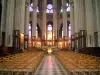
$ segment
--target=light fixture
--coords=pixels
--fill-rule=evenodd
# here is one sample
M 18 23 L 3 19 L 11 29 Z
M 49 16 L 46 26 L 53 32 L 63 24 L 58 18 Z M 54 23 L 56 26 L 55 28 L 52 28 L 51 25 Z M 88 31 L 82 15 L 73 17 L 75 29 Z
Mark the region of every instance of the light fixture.
M 48 48 L 47 52 L 48 50 L 48 54 L 51 54 L 52 53 L 52 49 L 50 48 Z
M 24 34 L 22 33 L 20 33 L 21 37 L 24 37 Z

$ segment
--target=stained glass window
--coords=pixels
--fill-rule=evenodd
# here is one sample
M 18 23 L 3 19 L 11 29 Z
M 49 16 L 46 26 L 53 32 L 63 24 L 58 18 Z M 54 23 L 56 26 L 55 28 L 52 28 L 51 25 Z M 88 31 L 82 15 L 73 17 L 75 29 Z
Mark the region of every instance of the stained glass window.
M 32 29 L 32 28 L 30 24 L 29 25 L 29 37 L 31 37 L 32 31 L 31 33 Z M 38 27 L 36 25 L 36 38 L 38 38 Z
M 36 38 L 38 38 L 38 27 L 36 25 Z
M 63 26 L 62 28 L 62 39 L 63 37 Z
M 33 4 L 32 2 L 29 6 L 29 10 L 31 13 L 34 9 L 33 8 Z M 38 6 L 37 8 L 37 12 L 39 12 Z
M 60 12 L 63 12 L 62 6 Z
M 66 11 L 69 12 L 70 10 L 70 4 L 66 3 L 66 7 L 67 7 Z M 63 12 L 62 6 L 60 12 Z
M 52 5 L 50 4 L 48 4 L 47 6 L 47 10 L 48 8 L 49 10 L 52 9 Z
M 48 30 L 51 31 L 52 31 L 52 26 L 50 25 L 48 25 Z
M 70 23 L 68 28 L 69 32 L 69 37 L 71 37 L 71 27 Z
M 31 25 L 29 23 L 29 37 L 31 37 Z
M 47 28 L 47 39 L 50 40 L 52 39 L 52 25 L 50 23 Z
M 48 4 L 47 7 L 46 13 L 53 13 L 53 8 L 52 4 Z

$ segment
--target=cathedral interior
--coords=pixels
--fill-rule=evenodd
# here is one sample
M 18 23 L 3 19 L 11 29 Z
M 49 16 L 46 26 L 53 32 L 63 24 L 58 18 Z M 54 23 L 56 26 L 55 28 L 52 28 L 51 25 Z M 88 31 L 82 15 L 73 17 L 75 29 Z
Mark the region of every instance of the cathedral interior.
M 100 0 L 0 0 L 0 75 L 100 75 L 100 20 Z

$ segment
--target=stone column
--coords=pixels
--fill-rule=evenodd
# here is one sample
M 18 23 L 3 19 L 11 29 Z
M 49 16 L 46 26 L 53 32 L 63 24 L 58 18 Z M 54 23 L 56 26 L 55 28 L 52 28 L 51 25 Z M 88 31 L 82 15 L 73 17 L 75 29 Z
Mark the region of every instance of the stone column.
M 72 36 L 75 32 L 74 25 L 74 5 L 72 0 L 70 0 L 70 17 L 71 29 L 71 34 Z
M 17 49 L 21 48 L 19 47 L 24 48 L 24 20 L 25 16 L 24 18 L 25 12 L 25 0 L 15 0 L 15 10 L 14 23 L 14 36 L 13 34 L 14 37 L 13 42 L 14 40 L 13 44 L 16 49 Z
M 92 0 L 85 0 L 85 4 L 86 14 L 86 26 L 87 30 L 86 28 L 87 32 L 87 47 L 93 47 L 94 45 L 94 28 L 93 27 L 94 23 L 92 22 L 94 22 L 93 17 L 94 14 L 93 13 L 94 9 L 93 11 L 92 4 Z
M 25 14 L 25 0 L 20 0 L 20 33 L 23 33 L 24 35 L 24 24 L 25 18 L 24 20 L 25 16 L 24 18 Z
M 71 48 L 73 49 L 75 45 L 75 41 L 73 40 L 75 37 L 74 38 L 75 34 L 74 36 L 75 30 L 74 17 L 74 5 L 73 0 L 70 0 L 70 17 L 71 29 Z
M 14 24 L 15 22 L 14 26 L 14 30 L 20 30 L 21 33 L 24 33 L 24 20 L 25 16 L 24 18 L 25 12 L 25 0 L 15 0 L 15 17 Z
M 15 52 L 14 50 L 15 54 L 20 48 L 20 28 L 19 30 L 20 22 L 20 5 L 19 7 L 20 0 L 15 0 L 15 11 L 14 18 L 13 31 L 14 29 L 13 34 L 13 47 L 15 48 Z M 15 14 L 16 14 L 16 15 L 15 16 Z
M 13 37 L 12 34 L 13 36 L 13 26 L 14 12 L 14 4 L 15 0 L 9 0 L 7 3 L 7 7 L 6 16 L 5 20 L 6 18 L 6 22 L 5 26 L 6 24 L 5 28 L 6 32 L 5 39 L 5 46 L 8 47 L 12 47 L 13 43 L 13 39 L 12 41 Z
M 57 11 L 57 29 L 58 35 L 57 33 L 57 38 L 61 37 L 60 36 L 59 34 L 61 33 L 59 33 L 60 29 L 60 25 L 61 27 L 60 22 L 60 10 L 59 12 L 57 8 L 58 13 Z
M 19 26 L 20 30 L 20 45 L 23 50 L 24 48 L 24 27 L 25 15 L 25 0 L 20 0 L 20 11 L 19 9 L 20 13 L 20 28 Z
M 43 0 L 42 7 L 42 12 L 43 10 L 42 15 L 42 40 L 47 40 L 46 39 L 46 23 L 47 25 L 46 20 L 46 14 L 47 4 L 47 0 Z M 41 44 L 44 45 L 45 43 L 45 41 Z
M 32 18 L 33 16 L 32 21 L 32 37 L 33 43 L 33 47 L 35 47 L 36 34 L 36 30 L 37 22 L 37 10 L 38 0 L 33 0 L 33 14 Z
M 19 30 L 20 22 L 20 10 L 19 12 L 20 8 L 20 4 L 19 6 L 20 2 L 20 0 L 15 0 L 15 14 L 17 15 L 14 15 L 14 30 Z
M 57 38 L 57 0 L 52 0 L 53 2 L 53 40 L 56 40 Z M 56 41 L 54 41 L 54 45 L 56 45 Z
M 75 29 L 75 33 L 78 33 L 79 31 L 79 0 L 73 0 L 74 2 L 74 19 Z
M 79 49 L 86 47 L 86 21 L 85 17 L 86 19 L 85 12 L 85 1 L 83 0 L 79 0 L 79 21 L 78 19 L 79 23 L 79 30 L 80 30 L 78 34 L 78 37 L 80 37 L 78 40 L 79 46 L 78 44 L 79 48 L 78 46 Z
M 94 42 L 93 46 L 96 47 L 98 47 L 98 32 L 97 19 L 96 7 L 96 3 L 95 0 L 92 0 L 92 4 L 93 16 L 93 27 L 94 31 L 93 29 L 94 33 L 93 32 L 94 36 Z
M 63 39 L 66 41 L 65 38 L 66 40 L 68 35 L 67 30 L 68 32 L 67 27 L 67 13 L 66 8 L 67 10 L 66 1 L 67 0 L 62 0 L 62 5 L 63 13 L 62 11 L 63 19 Z M 68 46 L 67 45 L 67 42 L 65 42 L 64 43 L 64 47 Z
M 97 22 L 96 20 L 97 24 L 97 38 L 99 48 L 100 46 L 100 0 L 95 0 L 96 6 L 96 14 L 97 20 L 96 18 Z
M 42 10 L 39 11 L 40 19 L 39 23 L 40 22 L 39 26 L 40 24 L 40 38 L 42 41 Z
M 0 45 L 4 45 L 5 41 L 5 29 L 6 21 L 5 16 L 6 18 L 7 5 L 7 1 L 6 0 L 2 0 L 2 10 L 1 23 L 1 29 L 0 38 L 1 36 L 0 41 Z
M 74 40 L 75 38 L 75 45 L 74 43 L 75 47 L 74 45 L 75 49 L 75 52 L 78 52 L 79 45 L 78 34 L 79 30 L 79 26 L 80 22 L 79 23 L 80 16 L 79 12 L 80 14 L 79 7 L 79 1 L 81 0 L 73 0 L 74 2 L 74 25 L 75 31 L 74 36 L 75 34 L 74 38 L 75 36 Z
M 59 40 L 61 37 L 61 35 L 60 32 L 61 34 L 60 29 L 60 25 L 61 27 L 60 22 L 60 10 L 57 9 L 57 48 L 59 45 Z M 57 6 L 57 8 L 58 8 L 58 7 Z
M 67 35 L 67 13 L 66 8 L 67 10 L 66 4 L 66 0 L 62 0 L 62 5 L 63 13 L 62 11 L 63 19 L 63 37 L 66 37 Z
M 79 17 L 80 15 L 79 22 L 80 20 L 79 29 L 82 30 L 86 30 L 86 26 L 85 13 L 85 1 L 83 0 L 79 0 L 79 6 L 80 4 L 79 11 Z
M 32 18 L 33 16 L 32 21 L 32 35 L 35 40 L 36 38 L 36 32 L 37 20 L 37 6 L 38 2 L 37 1 L 39 0 L 33 0 L 33 13 Z
M 1 22 L 2 10 L 2 2 L 0 2 L 0 45 L 1 47 L 2 39 L 2 35 L 1 26 Z
M 30 1 L 28 0 L 26 1 L 25 10 L 25 22 L 24 26 L 25 24 L 24 31 L 24 48 L 27 49 L 28 49 L 28 44 L 29 32 L 29 22 L 30 16 L 29 5 Z

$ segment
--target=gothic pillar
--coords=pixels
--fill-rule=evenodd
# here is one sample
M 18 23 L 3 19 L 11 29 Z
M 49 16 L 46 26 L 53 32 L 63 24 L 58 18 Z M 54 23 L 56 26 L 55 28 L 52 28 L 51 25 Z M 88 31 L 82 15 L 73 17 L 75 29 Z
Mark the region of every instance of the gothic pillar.
M 70 0 L 70 17 L 71 29 L 71 33 L 73 36 L 74 33 L 74 29 L 75 31 L 74 26 L 74 7 L 73 0 Z
M 95 0 L 96 6 L 96 15 L 97 19 L 96 17 L 97 27 L 97 37 L 96 35 L 97 39 L 96 37 L 97 41 L 97 44 L 99 45 L 96 45 L 100 47 L 100 0 Z
M 97 21 L 97 17 L 96 8 L 96 4 L 95 0 L 92 0 L 92 4 L 93 16 L 93 27 L 94 31 L 93 29 L 94 33 L 93 32 L 94 36 L 94 41 L 93 45 L 94 47 L 98 47 L 98 32 Z
M 79 5 L 79 1 L 81 0 L 73 0 L 74 2 L 74 22 L 75 34 L 74 32 L 75 38 L 74 36 L 75 40 L 74 38 L 75 45 L 74 43 L 75 51 L 76 52 L 78 52 L 79 44 L 79 40 L 78 35 L 79 31 L 79 27 L 80 21 L 79 23 L 80 16 L 79 12 L 80 14 Z
M 57 0 L 53 0 L 53 35 L 54 45 L 56 45 L 57 35 Z
M 0 40 L 0 45 L 4 45 L 5 43 L 5 30 L 6 22 L 6 18 L 5 20 L 6 15 L 7 11 L 6 13 L 7 9 L 7 1 L 6 0 L 2 0 L 2 10 L 1 23 L 1 27 Z
M 20 13 L 20 38 L 21 48 L 24 49 L 24 26 L 25 16 L 24 18 L 25 14 L 25 0 L 21 0 L 20 3 L 20 11 L 19 9 Z
M 79 7 L 80 5 L 79 10 L 79 14 L 80 18 L 79 19 L 80 23 L 79 21 L 80 25 L 79 23 L 79 29 L 82 30 L 86 30 L 86 26 L 85 13 L 85 1 L 83 0 L 79 0 Z
M 64 49 L 67 45 L 67 41 L 66 43 L 67 39 L 66 41 L 68 35 L 67 32 L 68 31 L 67 28 L 68 28 L 67 25 L 67 13 L 66 8 L 67 10 L 66 4 L 66 0 L 62 0 L 62 5 L 63 13 L 62 11 L 63 19 L 63 33 L 64 45 Z
M 60 28 L 60 13 L 61 12 L 57 12 L 57 38 L 61 37 L 60 36 L 60 32 L 59 34 Z M 58 9 L 56 10 L 58 11 Z
M 2 39 L 2 35 L 1 26 L 1 22 L 2 10 L 2 1 L 0 1 L 0 45 L 1 47 Z
M 47 25 L 46 20 L 46 14 L 47 4 L 47 0 L 43 0 L 42 7 L 42 12 L 43 10 L 42 15 L 42 41 L 43 39 L 42 45 L 45 45 L 46 41 L 45 42 L 46 38 L 46 23 Z
M 75 30 L 74 17 L 74 5 L 73 0 L 70 0 L 70 17 L 71 29 L 71 48 L 74 49 L 75 47 L 74 48 L 75 44 L 75 40 L 73 39 L 75 39 L 74 32 L 75 34 Z
M 83 0 L 79 0 L 79 29 L 80 31 L 78 35 L 79 39 L 78 42 L 79 40 L 78 44 L 79 43 L 78 47 L 79 46 L 78 48 L 80 49 L 86 47 L 86 21 L 85 17 L 86 19 L 85 14 L 85 1 Z
M 12 34 L 13 36 L 13 26 L 14 12 L 14 4 L 15 0 L 9 0 L 7 3 L 7 8 L 6 15 L 5 20 L 6 18 L 5 31 L 5 46 L 8 47 L 12 47 L 13 43 L 13 39 L 12 41 L 13 37 Z
M 94 45 L 94 26 L 93 28 L 94 25 L 93 14 L 94 16 L 93 11 L 94 11 L 92 7 L 92 0 L 85 0 L 85 4 L 86 14 L 86 26 L 87 30 L 86 28 L 87 32 L 87 40 L 86 38 L 87 42 L 86 45 L 87 43 L 87 47 L 93 47 Z
M 39 23 L 40 27 L 40 39 L 42 42 L 42 10 L 39 11 L 40 19 L 40 25 Z
M 24 31 L 24 48 L 27 49 L 28 49 L 28 44 L 29 32 L 29 15 L 30 17 L 29 5 L 30 1 L 28 0 L 26 1 L 25 10 L 25 22 L 24 26 L 25 24 Z
M 79 0 L 73 0 L 74 2 L 74 22 L 75 26 L 74 24 L 75 28 L 75 33 L 78 33 L 79 31 Z
M 25 18 L 24 20 L 25 16 L 24 18 L 25 14 L 25 0 L 21 0 L 20 3 L 20 32 L 23 33 L 24 33 L 24 24 Z
M 25 48 L 24 47 L 24 22 L 25 8 L 25 0 L 15 0 L 15 12 L 14 21 L 14 25 L 13 29 L 14 27 L 14 32 L 13 37 L 14 35 L 13 39 L 14 37 L 13 42 L 13 46 L 17 49 L 15 50 L 19 50 L 21 46 L 21 49 Z
M 32 38 L 33 42 L 31 43 L 33 43 L 33 47 L 35 47 L 36 34 L 36 30 L 37 22 L 37 10 L 38 0 L 33 0 L 33 14 L 32 18 L 33 16 L 32 21 Z
M 59 47 L 59 40 L 61 36 L 60 32 L 61 34 L 60 29 L 61 24 L 60 26 L 60 10 L 57 9 L 57 12 L 58 10 L 59 12 L 58 11 L 57 14 L 57 47 Z

